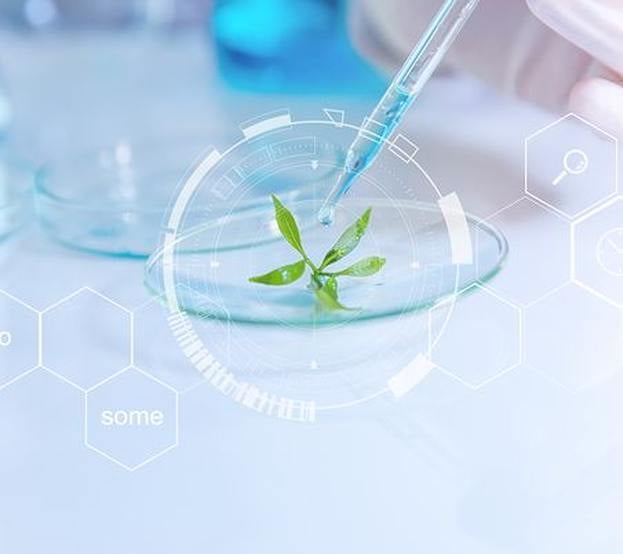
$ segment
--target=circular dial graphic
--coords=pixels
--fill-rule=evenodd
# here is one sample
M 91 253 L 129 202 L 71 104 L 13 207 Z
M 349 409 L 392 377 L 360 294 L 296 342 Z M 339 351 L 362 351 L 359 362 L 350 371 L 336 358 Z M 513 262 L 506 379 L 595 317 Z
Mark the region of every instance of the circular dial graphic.
M 431 337 L 428 309 L 443 299 L 445 318 L 450 316 L 457 293 L 478 281 L 482 282 L 496 272 L 506 252 L 505 241 L 489 227 L 466 216 L 455 193 L 442 193 L 416 159 L 417 146 L 402 134 L 385 143 L 376 165 L 364 174 L 338 207 L 335 224 L 328 228 L 318 224 L 317 214 L 343 165 L 345 151 L 361 129 L 344 121 L 337 110 L 326 111 L 327 119 L 297 121 L 287 112 L 269 115 L 242 126 L 242 139 L 233 145 L 217 145 L 199 161 L 181 185 L 165 225 L 161 250 L 149 259 L 146 284 L 166 301 L 171 329 L 189 360 L 212 385 L 241 405 L 268 415 L 296 421 L 314 422 L 321 414 L 352 407 L 385 394 L 397 397 L 407 394 L 433 369 L 428 352 L 445 326 L 437 324 Z M 297 253 L 282 235 L 270 197 L 274 194 L 294 214 L 309 258 L 320 259 L 348 226 L 369 209 L 372 217 L 351 261 L 377 254 L 387 259 L 382 271 L 370 279 L 340 278 L 340 300 L 358 309 L 331 311 L 320 310 L 303 281 L 284 287 L 267 287 L 249 283 L 249 278 L 278 266 L 297 262 Z M 368 139 L 382 141 L 381 137 L 368 135 Z
M 597 257 L 600 265 L 605 271 L 611 275 L 619 277 L 623 277 L 623 228 L 615 228 L 605 233 L 599 240 L 597 248 Z

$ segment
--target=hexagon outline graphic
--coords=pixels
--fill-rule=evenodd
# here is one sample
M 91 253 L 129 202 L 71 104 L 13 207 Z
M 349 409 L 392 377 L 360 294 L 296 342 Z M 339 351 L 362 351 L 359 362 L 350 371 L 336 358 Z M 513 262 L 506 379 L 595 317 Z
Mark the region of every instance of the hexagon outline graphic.
M 623 237 L 623 227 L 616 227 L 603 233 L 598 242 L 596 257 L 599 265 L 607 274 L 618 278 L 623 277 L 623 268 L 619 269 L 617 266 L 616 270 L 609 266 L 608 262 L 604 257 L 604 249 L 607 243 L 614 239 L 613 235 L 615 235 Z
M 45 314 L 51 311 L 84 292 L 89 292 L 97 296 L 118 308 L 128 314 L 132 313 L 129 309 L 96 290 L 88 286 L 85 286 L 80 288 L 47 307 L 41 311 L 41 314 Z
M 133 308 L 132 349 L 132 366 L 139 367 L 142 365 L 136 356 L 139 351 L 138 346 L 140 342 L 136 335 L 136 329 L 139 329 L 135 324 L 137 314 L 149 307 L 153 305 L 157 305 L 161 306 L 166 315 L 170 314 L 170 309 L 166 302 L 166 294 L 162 293 L 163 294 L 155 295 Z M 231 359 L 232 337 L 231 315 L 225 305 L 201 293 L 199 296 L 220 311 L 225 316 L 219 320 L 219 324 L 225 325 L 226 338 L 225 359 L 220 362 L 224 365 L 229 364 Z M 202 377 L 198 382 L 182 389 L 178 390 L 179 395 L 183 395 L 191 391 L 208 383 L 203 374 L 191 363 L 193 370 Z M 177 337 L 171 332 L 170 323 L 167 322 L 167 326 L 172 339 L 175 341 L 175 345 L 183 353 L 179 343 L 179 337 Z M 184 283 L 176 285 L 176 289 L 187 290 L 193 292 L 195 291 Z M 205 321 L 210 319 L 201 316 L 196 316 L 196 321 Z M 143 369 L 147 373 L 152 373 L 147 369 Z M 187 314 L 183 309 L 182 313 Z
M 595 207 L 572 223 L 570 231 L 571 235 L 570 247 L 571 249 L 571 263 L 570 267 L 571 275 L 571 282 L 602 300 L 619 309 L 623 309 L 623 302 L 619 302 L 609 297 L 608 295 L 601 292 L 577 276 L 577 262 L 578 258 L 577 251 L 577 236 L 578 228 L 584 223 L 592 219 L 600 213 L 619 203 L 623 204 L 623 195 L 617 195 L 599 206 Z
M 572 221 L 597 208 L 617 194 L 619 189 L 619 142 L 618 138 L 591 122 L 575 113 L 570 112 L 555 121 L 539 129 L 524 139 L 524 191 L 526 195 L 559 214 L 568 220 Z M 573 119 L 591 128 L 613 143 L 615 147 L 615 185 L 614 189 L 611 193 L 574 215 L 569 214 L 562 210 L 557 208 L 530 191 L 528 166 L 529 164 L 529 146 L 532 141 L 563 122 L 572 119 Z
M 601 295 L 596 293 L 581 283 L 570 281 L 545 294 L 528 304 L 523 311 L 523 319 L 528 317 L 530 310 L 543 303 L 570 287 L 576 287 L 592 296 L 597 300 L 619 311 L 619 318 L 621 322 L 621 328 L 623 331 L 623 310 Z M 524 342 L 522 347 L 526 364 L 526 369 L 534 372 L 540 375 L 563 390 L 572 395 L 579 394 L 586 390 L 590 390 L 593 385 L 589 383 L 576 386 L 572 386 L 562 381 L 545 370 L 541 367 L 531 364 L 526 352 L 526 343 Z
M 17 297 L 6 291 L 2 289 L 0 289 L 0 295 L 4 296 L 12 300 L 26 308 L 30 311 L 38 314 L 41 313 L 41 312 L 29 304 Z
M 45 362 L 44 350 L 43 346 L 44 332 L 43 330 L 44 316 L 69 301 L 83 293 L 88 292 L 105 301 L 123 312 L 128 316 L 129 328 L 129 357 L 128 364 L 122 369 L 113 374 L 114 376 L 131 368 L 134 364 L 134 323 L 133 314 L 129 309 L 89 286 L 83 286 L 52 304 L 39 312 L 39 367 L 55 377 L 76 389 L 82 392 L 86 392 L 90 387 L 84 388 L 79 385 L 50 367 Z
M 180 393 L 174 388 L 136 366 L 131 365 L 84 391 L 83 404 L 84 416 L 84 433 L 83 440 L 85 447 L 93 451 L 126 470 L 126 471 L 133 472 L 142 468 L 171 451 L 175 449 L 179 446 L 180 427 Z M 145 460 L 135 465 L 129 465 L 102 450 L 89 442 L 88 407 L 88 398 L 89 394 L 118 377 L 131 371 L 134 371 L 159 385 L 173 393 L 175 400 L 175 439 L 174 443 L 154 454 Z
M 515 353 L 516 359 L 505 367 L 499 370 L 496 374 L 489 377 L 480 382 L 475 384 L 464 379 L 435 361 L 433 355 L 435 345 L 431 340 L 433 335 L 432 328 L 433 323 L 432 319 L 433 311 L 445 305 L 454 303 L 452 297 L 444 299 L 428 310 L 429 341 L 428 352 L 428 356 L 438 370 L 447 376 L 457 381 L 467 388 L 473 391 L 479 390 L 485 387 L 514 370 L 522 364 L 524 359 L 523 344 L 524 346 L 524 330 L 523 311 L 520 306 L 502 296 L 497 292 L 479 282 L 476 282 L 458 292 L 456 295 L 484 293 L 509 307 L 514 313 L 518 331 L 517 342 L 517 348 Z M 445 327 L 452 316 L 451 313 L 444 324 Z M 439 335 L 443 336 L 443 328 Z M 451 309 L 454 311 L 456 305 Z
M 37 341 L 36 364 L 21 371 L 15 376 L 3 383 L 0 383 L 0 391 L 10 386 L 33 372 L 37 369 L 42 367 L 42 313 L 34 307 L 8 292 L 0 288 L 0 297 L 4 297 L 14 302 L 24 308 L 35 316 L 37 321 Z
M 526 311 L 538 304 L 541 303 L 570 285 L 574 284 L 571 279 L 566 282 L 562 284 L 542 295 L 534 300 L 530 302 L 524 307 L 524 311 Z
M 572 222 L 562 214 L 545 203 L 540 202 L 532 196 L 525 195 L 520 198 L 500 209 L 483 219 L 487 223 L 496 226 L 493 220 L 514 207 L 525 201 L 529 202 L 537 208 L 546 212 L 551 216 L 556 218 L 568 226 L 568 233 L 572 228 Z M 532 300 L 525 303 L 509 299 L 505 299 L 502 292 L 498 290 L 495 284 L 495 278 L 488 281 L 479 278 L 477 282 L 491 292 L 496 293 L 500 300 L 509 302 L 517 308 L 522 310 L 532 304 L 535 300 Z M 562 283 L 553 287 L 553 288 L 542 293 L 536 300 L 554 291 L 568 283 L 571 282 L 571 277 L 567 276 L 566 280 Z M 573 258 L 568 268 L 572 268 Z M 599 208 L 592 208 L 595 210 L 601 209 Z

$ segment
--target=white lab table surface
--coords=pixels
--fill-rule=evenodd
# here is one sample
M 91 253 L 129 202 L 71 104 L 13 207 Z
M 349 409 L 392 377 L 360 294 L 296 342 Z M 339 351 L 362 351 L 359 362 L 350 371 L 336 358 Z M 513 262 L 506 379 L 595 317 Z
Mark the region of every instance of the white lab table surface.
M 179 446 L 135 471 L 128 471 L 84 445 L 84 394 L 49 371 L 38 368 L 0 390 L 0 551 L 7 554 L 66 553 L 196 553 L 439 553 L 450 554 L 623 552 L 623 429 L 623 333 L 621 309 L 569 281 L 569 222 L 524 196 L 524 138 L 554 120 L 554 116 L 497 96 L 460 77 L 445 77 L 434 83 L 404 128 L 420 145 L 419 160 L 445 192 L 457 191 L 468 211 L 493 220 L 509 238 L 511 255 L 507 268 L 490 284 L 493 294 L 472 294 L 458 310 L 456 323 L 469 341 L 476 320 L 488 318 L 498 301 L 515 303 L 523 321 L 522 363 L 479 388 L 470 388 L 440 370 L 403 402 L 386 397 L 313 424 L 297 424 L 251 412 L 204 384 L 168 334 L 162 313 L 142 287 L 143 262 L 92 256 L 60 247 L 34 225 L 0 246 L 0 288 L 40 311 L 83 287 L 92 288 L 130 310 L 139 309 L 137 335 L 148 340 L 154 374 L 180 390 Z M 0 57 L 17 109 L 12 149 L 36 161 L 124 136 L 166 136 L 200 128 L 229 133 L 244 120 L 283 106 L 320 115 L 324 106 L 340 106 L 356 121 L 371 99 L 271 97 L 230 92 L 219 84 L 205 42 L 201 36 L 92 36 L 16 35 L 0 34 Z M 50 348 L 90 366 L 118 358 L 106 316 L 82 311 L 71 326 L 55 330 Z M 503 328 L 482 348 L 511 349 L 516 336 L 505 336 Z M 448 364 L 478 364 L 478 359 L 451 359 Z

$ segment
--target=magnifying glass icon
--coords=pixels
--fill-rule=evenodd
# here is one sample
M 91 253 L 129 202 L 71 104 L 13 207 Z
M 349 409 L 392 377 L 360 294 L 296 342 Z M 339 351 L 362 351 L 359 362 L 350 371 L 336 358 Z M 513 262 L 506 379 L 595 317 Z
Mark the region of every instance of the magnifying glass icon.
M 589 166 L 589 159 L 587 154 L 583 150 L 577 149 L 570 149 L 565 155 L 563 161 L 563 171 L 552 182 L 553 186 L 558 186 L 567 176 L 578 176 L 586 172 Z

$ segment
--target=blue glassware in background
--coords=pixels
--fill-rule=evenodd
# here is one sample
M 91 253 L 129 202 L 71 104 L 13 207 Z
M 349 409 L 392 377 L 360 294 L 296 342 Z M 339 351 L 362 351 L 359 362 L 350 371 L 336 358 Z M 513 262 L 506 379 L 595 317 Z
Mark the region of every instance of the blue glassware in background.
M 219 69 L 226 82 L 234 87 L 265 92 L 298 92 L 313 93 L 322 92 L 374 94 L 383 90 L 383 80 L 355 52 L 348 38 L 345 20 L 345 0 L 215 0 L 210 21 L 210 35 L 214 41 Z

